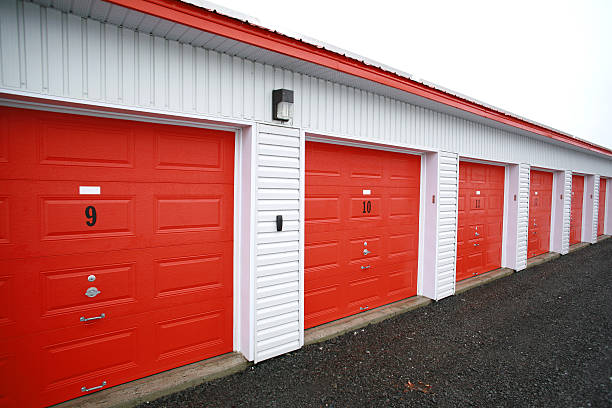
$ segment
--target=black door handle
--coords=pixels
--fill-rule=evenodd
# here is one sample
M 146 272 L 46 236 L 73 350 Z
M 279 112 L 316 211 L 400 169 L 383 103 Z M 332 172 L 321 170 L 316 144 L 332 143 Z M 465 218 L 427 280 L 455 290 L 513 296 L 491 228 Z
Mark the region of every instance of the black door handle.
M 282 215 L 277 215 L 276 218 L 276 225 L 277 231 L 282 231 L 283 223 L 283 219 Z

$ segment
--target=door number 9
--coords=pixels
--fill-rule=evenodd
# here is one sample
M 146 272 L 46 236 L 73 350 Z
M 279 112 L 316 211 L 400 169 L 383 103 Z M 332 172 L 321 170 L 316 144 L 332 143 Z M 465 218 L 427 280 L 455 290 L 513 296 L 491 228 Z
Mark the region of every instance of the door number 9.
M 363 212 L 361 213 L 371 213 L 372 206 L 371 201 L 363 201 Z
M 96 210 L 94 206 L 87 206 L 85 210 L 85 214 L 88 220 L 86 223 L 90 227 L 95 225 L 97 220 L 97 215 Z

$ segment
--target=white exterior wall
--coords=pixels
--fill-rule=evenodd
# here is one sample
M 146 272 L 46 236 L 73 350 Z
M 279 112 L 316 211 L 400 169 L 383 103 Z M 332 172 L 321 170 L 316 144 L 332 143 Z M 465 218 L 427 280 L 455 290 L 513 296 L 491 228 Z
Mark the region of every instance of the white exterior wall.
M 425 199 L 421 199 L 420 214 L 420 226 L 424 225 L 428 228 L 420 228 L 419 243 L 419 255 L 418 259 L 420 272 L 417 283 L 417 294 L 434 299 L 436 298 L 437 280 L 437 269 L 438 259 L 437 255 L 438 243 L 438 217 L 439 195 L 439 153 L 427 153 L 421 156 L 421 192 Z
M 594 204 L 593 200 L 594 188 L 594 175 L 584 175 L 583 204 L 582 215 L 581 242 L 591 242 L 592 231 L 593 221 L 593 212 Z
M 300 254 L 303 249 L 300 226 L 301 201 L 304 193 L 300 183 L 302 168 L 302 144 L 299 130 L 285 127 L 265 125 L 259 124 L 257 128 L 256 211 L 256 232 L 255 316 L 255 362 L 294 350 L 301 346 L 304 325 L 300 312 L 303 308 L 303 267 Z M 282 215 L 283 219 L 282 231 L 278 232 L 276 228 L 276 215 Z
M 448 152 L 439 153 L 429 153 L 423 156 L 425 172 L 425 185 L 421 187 L 425 194 L 424 207 L 422 213 L 424 220 L 423 243 L 422 247 L 423 255 L 420 260 L 423 264 L 423 282 L 420 294 L 436 300 L 455 294 L 458 202 L 458 174 L 459 158 L 457 154 Z
M 551 230 L 550 251 L 562 254 L 567 254 L 569 250 L 569 239 L 570 221 L 571 201 L 572 171 L 557 171 L 553 173 L 553 196 L 551 210 Z
M 530 183 L 530 166 L 524 163 L 519 165 L 517 204 L 517 215 L 516 258 L 516 263 L 514 269 L 518 271 L 525 269 L 527 265 L 528 239 L 529 215 Z M 511 196 L 510 200 L 514 200 Z
M 199 115 L 230 120 L 271 122 L 271 91 L 279 87 L 295 90 L 295 117 L 291 126 L 320 134 L 330 134 L 368 141 L 455 152 L 460 156 L 514 163 L 524 163 L 552 169 L 565 169 L 571 162 L 574 171 L 612 176 L 612 162 L 603 158 L 580 152 L 395 100 L 390 98 L 272 66 L 137 32 L 21 1 L 8 0 L 0 2 L 1 82 L 0 91 L 34 96 L 160 112 Z
M 438 300 L 451 295 L 455 293 L 456 269 L 457 240 L 458 202 L 459 164 L 459 157 L 456 153 L 446 152 L 439 152 L 439 170 L 438 215 L 437 235 L 438 239 L 437 246 L 437 270 L 435 300 Z
M 526 268 L 527 256 L 529 212 L 530 165 L 524 164 L 515 165 L 511 164 L 506 167 L 506 175 L 504 197 L 504 218 L 502 258 L 501 266 L 510 268 L 519 271 Z
M 502 248 L 501 261 L 500 265 L 507 268 L 516 269 L 517 250 L 518 240 L 517 241 L 518 231 L 518 202 L 512 198 L 518 196 L 519 184 L 519 166 L 514 164 L 507 164 L 504 169 L 505 176 L 504 181 L 503 208 Z
M 589 242 L 593 243 L 597 243 L 597 237 L 599 206 L 600 179 L 600 175 L 594 175 L 593 179 L 594 181 L 592 199 L 593 203 L 593 207 L 591 233 L 590 240 Z
M 562 174 L 564 174 L 563 208 L 562 236 L 562 244 L 560 254 L 567 254 L 569 251 L 570 220 L 571 214 L 571 205 L 572 183 L 572 171 L 566 171 Z

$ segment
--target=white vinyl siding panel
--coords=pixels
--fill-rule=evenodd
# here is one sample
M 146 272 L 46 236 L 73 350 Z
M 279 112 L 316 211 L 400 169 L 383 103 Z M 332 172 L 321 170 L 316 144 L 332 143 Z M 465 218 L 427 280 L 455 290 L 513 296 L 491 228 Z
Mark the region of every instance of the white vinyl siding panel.
M 457 233 L 459 158 L 457 154 L 446 152 L 439 152 L 438 215 L 438 234 L 436 272 L 436 291 L 435 295 L 437 300 L 454 294 L 455 290 L 456 272 L 456 249 Z
M 597 241 L 598 215 L 599 213 L 599 204 L 600 182 L 600 176 L 595 174 L 594 179 L 593 202 L 593 215 L 590 242 L 595 244 Z
M 255 363 L 300 347 L 300 340 L 303 329 L 303 323 L 300 317 L 301 298 L 300 271 L 300 252 L 302 247 L 300 231 L 300 201 L 303 194 L 300 187 L 299 177 L 301 163 L 300 132 L 296 129 L 261 124 L 257 126 L 256 214 L 255 307 Z M 283 228 L 280 232 L 276 230 L 276 215 L 283 215 Z
M 563 218 L 562 239 L 562 243 L 561 254 L 567 254 L 569 251 L 570 218 L 571 214 L 571 204 L 572 182 L 572 171 L 567 170 L 563 172 L 565 177 L 563 200 Z
M 19 60 L 20 56 L 24 54 L 19 36 L 19 29 L 18 6 L 17 1 L 4 1 L 0 3 L 0 39 L 1 43 L 0 52 L 0 56 L 2 63 L 0 64 L 1 72 L 2 85 L 6 87 L 17 88 L 21 88 L 24 84 L 22 83 L 20 69 L 21 63 Z M 54 39 L 57 35 L 57 29 L 58 23 L 50 23 L 56 27 L 51 31 Z
M 218 45 L 218 38 L 161 20 L 147 17 L 133 22 L 138 13 L 128 13 L 126 17 L 112 16 L 119 10 L 113 6 L 108 9 L 105 23 L 27 2 L 7 0 L 0 2 L 0 46 L 1 88 L 5 91 L 20 91 L 32 96 L 59 97 L 90 104 L 106 103 L 130 108 L 240 120 L 252 120 L 271 124 L 271 94 L 273 89 L 282 88 L 295 90 L 295 117 L 288 125 L 313 133 L 408 146 L 428 150 L 456 152 L 461 156 L 557 169 L 563 169 L 571 162 L 575 171 L 612 177 L 612 161 L 545 141 L 410 104 L 397 99 L 249 59 L 230 55 L 210 48 Z M 165 24 L 169 27 L 165 38 L 144 33 L 157 24 L 156 33 Z M 239 47 L 238 41 L 224 40 L 228 47 Z M 196 47 L 188 43 L 195 35 L 198 39 Z
M 517 198 L 518 202 L 517 221 L 517 232 L 516 255 L 516 272 L 525 269 L 527 265 L 528 239 L 529 213 L 530 185 L 530 166 L 527 164 L 520 164 L 519 167 L 518 193 Z

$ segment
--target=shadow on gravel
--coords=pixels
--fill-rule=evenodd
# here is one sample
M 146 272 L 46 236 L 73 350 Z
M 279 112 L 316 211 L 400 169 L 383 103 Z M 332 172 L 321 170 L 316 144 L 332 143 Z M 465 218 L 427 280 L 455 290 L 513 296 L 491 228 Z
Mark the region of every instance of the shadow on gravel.
M 263 362 L 243 372 L 141 405 L 148 407 L 352 407 L 427 406 L 450 407 L 612 407 L 612 362 L 610 346 L 612 342 L 612 238 L 563 257 L 375 325 Z

